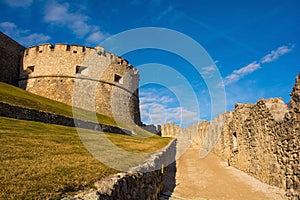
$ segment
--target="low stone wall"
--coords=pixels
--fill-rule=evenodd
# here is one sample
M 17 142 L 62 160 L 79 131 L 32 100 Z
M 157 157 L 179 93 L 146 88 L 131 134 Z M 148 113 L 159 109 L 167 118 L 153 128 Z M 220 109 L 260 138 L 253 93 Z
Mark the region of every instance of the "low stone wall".
M 9 104 L 8 103 L 0 102 L 0 116 L 19 119 L 23 120 L 36 121 L 45 123 L 61 125 L 66 126 L 83 128 L 88 129 L 101 131 L 106 132 L 122 134 L 131 134 L 131 131 L 125 130 L 118 127 L 91 122 L 73 118 L 56 114 L 41 111 Z
M 74 197 L 70 198 L 64 198 L 64 200 L 73 200 L 86 199 L 95 200 L 99 199 L 104 200 L 109 200 L 113 199 L 122 200 L 149 200 L 154 200 L 159 199 L 160 194 L 164 188 L 163 183 L 166 174 L 169 169 L 168 165 L 175 161 L 176 151 L 176 146 L 177 140 L 175 139 L 169 143 L 169 145 L 162 150 L 154 154 L 147 160 L 142 164 L 136 167 L 130 169 L 129 172 L 123 173 L 119 173 L 106 178 L 94 184 L 96 185 L 97 191 L 93 190 L 93 191 L 79 194 Z

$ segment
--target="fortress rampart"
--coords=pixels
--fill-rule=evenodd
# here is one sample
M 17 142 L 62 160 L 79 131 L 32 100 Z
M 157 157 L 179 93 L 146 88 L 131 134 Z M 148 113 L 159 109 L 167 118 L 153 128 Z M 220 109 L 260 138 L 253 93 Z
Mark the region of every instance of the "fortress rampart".
M 20 69 L 19 86 L 28 91 L 57 101 L 85 109 L 90 110 L 94 110 L 98 113 L 114 117 L 117 120 L 134 122 L 139 125 L 141 124 L 140 119 L 139 107 L 138 90 L 139 75 L 137 70 L 133 67 L 124 59 L 115 55 L 105 51 L 103 47 L 96 47 L 94 48 L 76 45 L 60 44 L 53 45 L 51 44 L 45 44 L 25 49 L 23 57 L 23 64 Z
M 300 72 L 292 90 L 290 103 L 286 105 L 281 98 L 261 99 L 255 104 L 245 103 L 247 104 L 236 104 L 234 111 L 221 114 L 211 122 L 203 121 L 184 129 L 177 126 L 172 123 L 163 125 L 161 130 L 162 136 L 178 136 L 188 138 L 192 142 L 201 146 L 200 156 L 205 156 L 208 152 L 212 151 L 218 155 L 231 165 L 268 184 L 282 188 L 286 190 L 286 194 L 289 199 L 300 199 L 300 98 Z

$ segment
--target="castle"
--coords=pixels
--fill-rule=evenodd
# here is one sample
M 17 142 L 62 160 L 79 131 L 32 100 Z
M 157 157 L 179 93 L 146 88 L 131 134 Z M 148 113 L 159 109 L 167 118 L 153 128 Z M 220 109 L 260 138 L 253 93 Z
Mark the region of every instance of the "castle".
M 127 60 L 105 51 L 104 48 L 99 46 L 94 48 L 84 46 L 63 44 L 45 44 L 28 48 L 22 46 L 4 34 L 0 32 L 0 52 L 1 57 L 0 68 L 1 72 L 0 77 L 0 81 L 8 83 L 22 88 L 32 93 L 70 105 L 92 111 L 94 110 L 98 113 L 113 117 L 117 120 L 141 125 L 139 106 L 138 90 L 139 76 L 138 70 L 129 64 Z

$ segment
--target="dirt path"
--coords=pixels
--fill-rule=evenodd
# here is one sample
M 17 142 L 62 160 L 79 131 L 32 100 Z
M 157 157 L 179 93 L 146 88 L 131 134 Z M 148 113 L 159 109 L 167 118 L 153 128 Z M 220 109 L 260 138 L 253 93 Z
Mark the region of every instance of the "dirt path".
M 192 147 L 183 154 L 177 162 L 176 182 L 176 186 L 173 193 L 169 199 L 210 199 L 227 200 L 232 199 L 236 200 L 251 199 L 255 200 L 276 199 L 276 200 L 283 199 L 283 190 L 269 186 L 232 167 L 229 167 L 216 156 L 211 153 L 203 159 L 199 159 L 199 148 Z

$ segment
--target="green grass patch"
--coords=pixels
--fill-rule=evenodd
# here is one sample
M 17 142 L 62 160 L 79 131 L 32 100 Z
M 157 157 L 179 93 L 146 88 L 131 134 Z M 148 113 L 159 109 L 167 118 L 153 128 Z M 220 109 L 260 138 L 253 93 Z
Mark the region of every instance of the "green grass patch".
M 118 171 L 112 169 L 101 163 L 91 155 L 84 146 L 75 128 L 29 121 L 26 121 L 0 117 L 0 161 L 1 165 L 0 170 L 0 199 L 58 199 L 66 195 L 70 195 L 79 190 L 92 187 L 94 182 Z M 81 129 L 83 134 L 91 135 L 91 138 L 98 136 L 105 136 L 114 144 L 121 148 L 131 152 L 142 152 L 146 153 L 155 151 L 167 145 L 171 138 L 162 138 L 157 136 L 153 136 L 148 138 L 140 138 L 123 135 L 104 133 L 88 130 Z M 112 159 L 118 161 L 110 151 L 110 149 L 105 149 L 104 154 L 108 156 Z
M 29 108 L 46 112 L 54 113 L 70 117 L 73 117 L 72 107 L 63 103 L 58 102 L 29 92 L 17 87 L 4 83 L 0 82 L 0 101 L 19 106 Z M 96 118 L 94 113 L 81 109 L 77 108 L 73 110 L 76 112 L 76 117 L 84 120 L 95 121 L 94 118 Z M 117 125 L 112 117 L 104 116 L 106 115 L 97 114 L 98 121 L 103 124 L 112 125 Z

